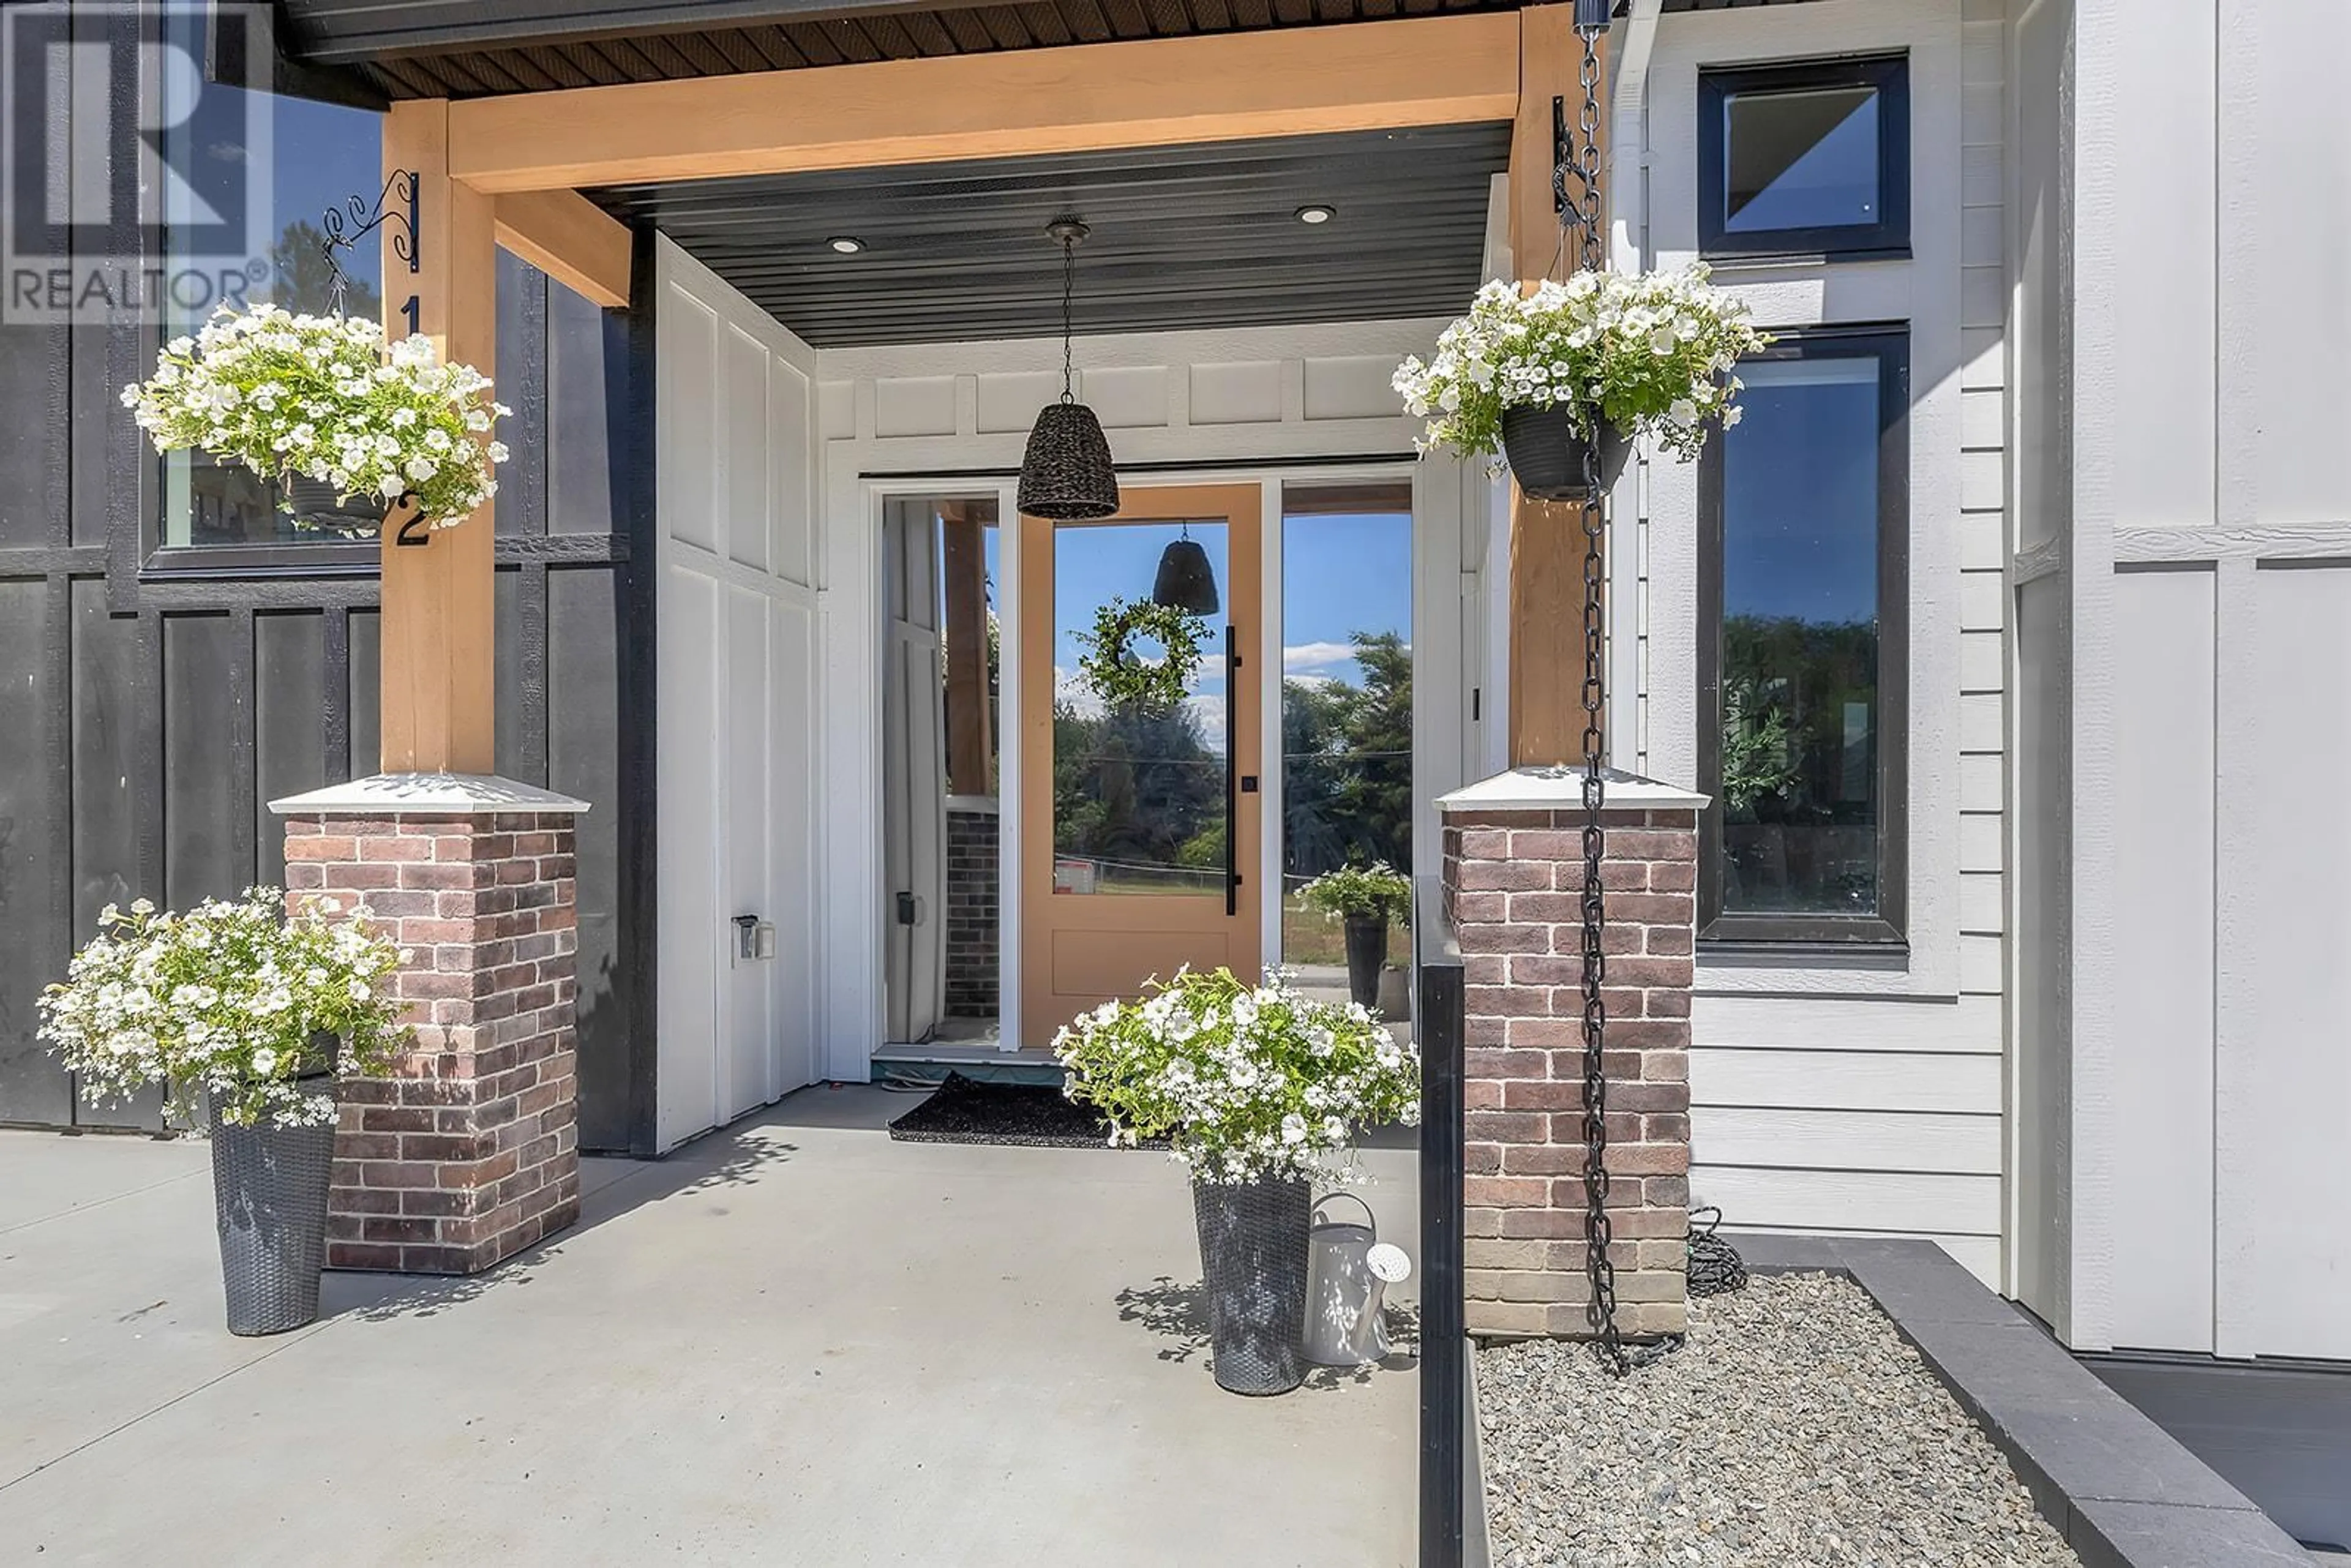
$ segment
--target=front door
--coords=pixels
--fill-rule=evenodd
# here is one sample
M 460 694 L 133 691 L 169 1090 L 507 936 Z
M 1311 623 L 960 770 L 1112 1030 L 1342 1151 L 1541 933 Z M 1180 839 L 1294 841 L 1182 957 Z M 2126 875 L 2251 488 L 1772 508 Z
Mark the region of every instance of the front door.
M 1105 999 L 1134 998 L 1147 978 L 1223 966 L 1253 981 L 1259 967 L 1259 692 L 1262 685 L 1259 486 L 1127 487 L 1122 512 L 1101 521 L 1062 522 L 1023 517 L 1020 548 L 1022 1033 L 1042 1045 L 1061 1024 Z M 1217 609 L 1202 616 L 1201 657 L 1181 702 L 1164 712 L 1107 705 L 1080 676 L 1081 640 L 1111 599 L 1150 601 L 1168 548 L 1186 539 L 1200 546 L 1215 584 Z M 1135 654 L 1155 660 L 1158 645 L 1137 642 Z

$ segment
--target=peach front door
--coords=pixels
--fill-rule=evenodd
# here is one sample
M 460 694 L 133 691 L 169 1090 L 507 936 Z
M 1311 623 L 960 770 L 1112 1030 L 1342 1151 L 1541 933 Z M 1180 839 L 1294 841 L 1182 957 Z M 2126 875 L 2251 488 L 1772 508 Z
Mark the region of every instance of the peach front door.
M 1043 1045 L 1064 1021 L 1110 998 L 1134 998 L 1149 977 L 1222 966 L 1252 978 L 1260 966 L 1259 862 L 1261 630 L 1259 486 L 1126 486 L 1123 512 L 1102 521 L 1058 522 L 1023 516 L 1020 549 L 1022 1030 L 1026 1044 Z M 1214 584 L 1216 609 L 1202 615 L 1201 656 L 1183 702 L 1164 713 L 1109 706 L 1080 677 L 1081 638 L 1111 599 L 1149 602 L 1170 546 L 1198 545 Z M 1162 650 L 1138 640 L 1136 653 L 1156 659 Z

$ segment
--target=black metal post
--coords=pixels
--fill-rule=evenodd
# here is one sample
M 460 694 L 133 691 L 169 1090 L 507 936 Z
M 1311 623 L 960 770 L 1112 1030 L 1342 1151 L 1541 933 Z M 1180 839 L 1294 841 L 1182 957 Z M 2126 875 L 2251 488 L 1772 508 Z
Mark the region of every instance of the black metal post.
M 1424 879 L 1418 920 L 1419 996 L 1416 1015 L 1423 1078 L 1419 1159 L 1421 1252 L 1420 1337 L 1419 1568 L 1460 1568 L 1464 1561 L 1467 1446 L 1468 1432 L 1464 1234 L 1465 1129 L 1463 1092 L 1465 1027 L 1464 971 L 1434 878 Z

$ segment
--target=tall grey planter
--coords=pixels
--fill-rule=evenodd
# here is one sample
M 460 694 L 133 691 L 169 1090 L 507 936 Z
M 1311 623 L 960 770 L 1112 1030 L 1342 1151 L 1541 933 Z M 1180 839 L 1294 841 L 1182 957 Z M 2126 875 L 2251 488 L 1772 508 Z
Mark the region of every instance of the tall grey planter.
M 1380 979 L 1385 963 L 1390 923 L 1383 916 L 1350 915 L 1344 920 L 1344 936 L 1352 1001 L 1369 1009 L 1378 1006 Z
M 318 1311 L 335 1126 L 255 1127 L 223 1124 L 216 1107 L 211 1113 L 212 1158 L 228 1327 L 233 1335 L 262 1335 L 289 1331 L 315 1321 Z
M 1270 1179 L 1238 1185 L 1192 1184 L 1207 1301 L 1213 1374 L 1219 1386 L 1242 1395 L 1271 1395 L 1288 1392 L 1301 1384 L 1305 1371 L 1302 1345 L 1306 1296 L 1311 1197 L 1303 1179 Z

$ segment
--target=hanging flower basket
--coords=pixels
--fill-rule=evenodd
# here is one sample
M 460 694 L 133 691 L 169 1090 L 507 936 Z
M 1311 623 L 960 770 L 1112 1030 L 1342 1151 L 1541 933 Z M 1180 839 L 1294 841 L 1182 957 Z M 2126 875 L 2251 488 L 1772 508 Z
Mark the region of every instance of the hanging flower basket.
M 511 412 L 490 397 L 491 382 L 468 365 L 441 363 L 429 339 L 414 336 L 387 345 L 381 326 L 371 320 L 299 315 L 263 303 L 240 311 L 224 307 L 197 333 L 167 342 L 149 380 L 125 387 L 121 398 L 160 453 L 198 449 L 284 486 L 298 525 L 328 517 L 330 526 L 365 532 L 381 524 L 386 508 L 410 496 L 433 528 L 460 524 L 496 493 L 493 466 L 507 459 L 507 448 L 490 435 L 496 421 Z
M 1746 304 L 1711 286 L 1705 266 L 1641 276 L 1581 271 L 1565 282 L 1547 281 L 1528 296 L 1509 283 L 1491 282 L 1479 291 L 1468 314 L 1446 327 L 1431 359 L 1407 358 L 1393 382 L 1410 412 L 1428 421 L 1420 445 L 1471 456 L 1503 452 L 1523 491 L 1541 499 L 1572 499 L 1584 494 L 1582 444 L 1588 432 L 1599 432 L 1604 485 L 1623 470 L 1632 441 L 1647 438 L 1683 461 L 1697 457 L 1712 425 L 1738 422 L 1736 361 L 1771 341 L 1749 325 Z
M 1586 456 L 1593 440 L 1578 426 L 1573 411 L 1566 405 L 1510 407 L 1500 414 L 1499 434 L 1504 455 L 1521 492 L 1532 499 L 1555 502 L 1581 501 L 1587 494 Z M 1628 463 L 1632 444 L 1612 428 L 1604 427 L 1598 435 L 1599 488 L 1604 493 L 1612 488 Z

